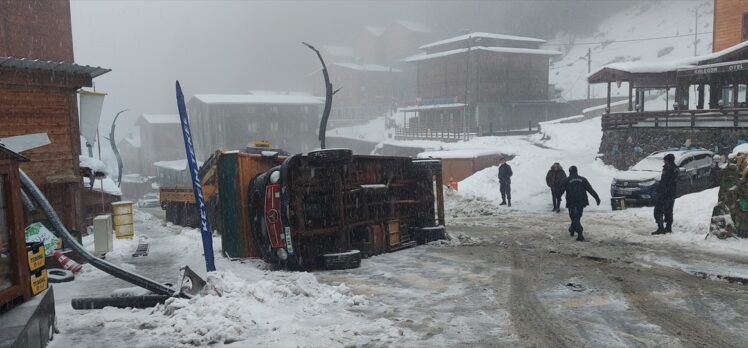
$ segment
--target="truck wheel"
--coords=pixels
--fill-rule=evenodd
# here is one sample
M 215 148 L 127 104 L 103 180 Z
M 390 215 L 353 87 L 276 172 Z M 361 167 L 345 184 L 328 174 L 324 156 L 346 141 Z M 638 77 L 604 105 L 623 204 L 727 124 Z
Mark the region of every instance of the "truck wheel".
M 446 231 L 444 226 L 434 226 L 432 227 L 411 227 L 410 231 L 412 239 L 415 240 L 418 245 L 429 243 L 434 241 L 446 239 Z
M 353 157 L 352 150 L 348 149 L 325 149 L 310 152 L 307 154 L 308 158 L 309 164 L 313 166 L 320 166 L 332 163 L 339 163 L 346 164 L 351 162 Z
M 326 270 L 332 270 L 351 269 L 360 267 L 361 261 L 361 252 L 358 250 L 352 250 L 347 252 L 330 254 L 325 254 L 321 256 L 322 268 Z

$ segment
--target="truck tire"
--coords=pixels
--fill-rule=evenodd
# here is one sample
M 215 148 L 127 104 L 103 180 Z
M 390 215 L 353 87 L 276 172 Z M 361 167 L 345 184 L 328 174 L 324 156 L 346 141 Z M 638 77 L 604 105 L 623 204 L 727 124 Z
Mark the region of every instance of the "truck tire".
M 361 261 L 361 252 L 358 250 L 352 250 L 350 251 L 341 253 L 325 254 L 321 256 L 321 263 L 322 269 L 329 270 L 334 270 L 351 269 L 360 267 Z
M 426 244 L 434 241 L 446 239 L 446 231 L 444 226 L 435 226 L 431 227 L 410 227 L 411 238 L 416 241 L 417 244 L 420 245 Z
M 323 166 L 329 164 L 346 164 L 351 162 L 353 157 L 352 150 L 348 149 L 324 149 L 307 153 L 309 164 L 313 166 Z

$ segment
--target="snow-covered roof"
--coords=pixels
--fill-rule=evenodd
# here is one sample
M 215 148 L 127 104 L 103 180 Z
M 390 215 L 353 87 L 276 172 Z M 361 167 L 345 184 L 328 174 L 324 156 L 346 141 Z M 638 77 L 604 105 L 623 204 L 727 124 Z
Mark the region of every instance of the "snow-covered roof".
M 255 104 L 284 105 L 316 105 L 323 104 L 323 101 L 318 97 L 299 95 L 277 95 L 237 94 L 198 94 L 193 97 L 204 103 L 209 104 Z
M 349 58 L 355 55 L 353 48 L 345 46 L 331 45 L 322 45 L 322 49 L 328 53 L 336 57 L 345 57 Z
M 248 93 L 254 95 L 284 95 L 307 96 L 311 96 L 313 95 L 309 92 L 301 91 L 283 91 L 263 90 L 249 90 Z
M 92 189 L 95 191 L 102 192 L 112 195 L 121 196 L 122 192 L 115 182 L 108 176 L 104 177 L 95 179 L 94 184 Z M 83 177 L 83 184 L 85 188 L 91 187 L 90 183 L 90 179 L 87 177 Z
M 129 133 L 128 136 L 123 139 L 135 148 L 140 148 L 141 146 L 141 141 L 140 134 L 138 133 Z
M 452 103 L 448 104 L 437 104 L 431 105 L 415 106 L 400 108 L 399 111 L 404 112 L 416 111 L 425 110 L 439 109 L 456 108 L 463 107 L 466 105 L 463 103 Z
M 373 35 L 378 37 L 379 36 L 383 33 L 385 29 L 384 27 L 372 26 L 364 26 L 364 30 L 365 30 Z
M 362 64 L 339 62 L 335 62 L 331 64 L 349 69 L 359 71 L 382 72 L 401 72 L 401 70 L 385 66 L 374 64 Z
M 393 23 L 396 23 L 404 27 L 409 30 L 417 32 L 426 33 L 431 33 L 432 29 L 424 24 L 412 21 L 404 20 L 397 20 Z
M 601 67 L 593 71 L 587 75 L 588 79 L 594 75 L 606 69 L 616 70 L 629 73 L 659 73 L 672 72 L 681 69 L 695 68 L 699 64 L 707 63 L 722 58 L 742 49 L 748 47 L 748 40 L 717 52 L 710 53 L 698 56 L 684 58 L 672 60 L 654 61 L 639 61 L 616 63 L 609 64 Z
M 453 150 L 431 151 L 423 152 L 418 154 L 416 158 L 423 159 L 431 158 L 440 159 L 469 159 L 487 156 L 503 156 L 502 151 L 494 149 L 476 148 L 474 149 L 457 149 Z
M 107 166 L 100 160 L 91 157 L 80 155 L 79 158 L 79 166 L 83 168 L 88 168 L 95 172 L 106 174 L 108 174 Z
M 559 55 L 562 53 L 554 50 L 538 49 L 503 47 L 492 47 L 477 46 L 469 48 L 472 51 L 484 51 L 502 53 L 524 54 L 537 55 L 545 55 L 552 56 Z M 418 54 L 404 59 L 405 62 L 413 62 L 437 58 L 468 52 L 468 48 L 458 49 L 428 54 L 424 53 Z
M 494 39 L 512 41 L 517 41 L 539 43 L 545 43 L 546 41 L 541 39 L 528 37 L 516 36 L 512 35 L 498 34 L 483 32 L 474 32 L 435 42 L 421 46 L 419 49 L 426 49 L 448 44 L 456 42 L 463 41 L 467 40 L 471 38 L 479 38 Z
M 157 167 L 165 168 L 175 170 L 186 170 L 188 166 L 188 162 L 187 159 L 180 159 L 182 160 L 162 161 L 154 162 L 153 165 Z M 202 165 L 202 161 L 198 161 L 198 167 Z
M 141 114 L 144 121 L 150 124 L 180 124 L 180 119 L 178 114 Z

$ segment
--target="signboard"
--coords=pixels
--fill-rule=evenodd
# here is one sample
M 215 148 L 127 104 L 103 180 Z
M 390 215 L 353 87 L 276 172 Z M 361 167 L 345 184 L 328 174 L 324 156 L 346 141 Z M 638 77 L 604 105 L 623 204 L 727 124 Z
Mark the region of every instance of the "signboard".
M 184 142 L 189 171 L 191 176 L 195 200 L 198 206 L 200 225 L 206 268 L 208 272 L 215 271 L 214 259 L 212 241 L 212 233 L 208 223 L 205 202 L 199 177 L 199 170 L 192 141 L 190 127 L 183 94 L 178 80 L 176 83 L 176 90 L 177 104 L 180 117 L 181 125 L 183 132 Z
M 684 76 L 699 75 L 704 75 L 720 73 L 727 73 L 739 71 L 743 71 L 748 70 L 748 61 L 744 60 L 742 61 L 738 61 L 723 63 L 706 65 L 692 68 L 678 70 L 678 75 Z

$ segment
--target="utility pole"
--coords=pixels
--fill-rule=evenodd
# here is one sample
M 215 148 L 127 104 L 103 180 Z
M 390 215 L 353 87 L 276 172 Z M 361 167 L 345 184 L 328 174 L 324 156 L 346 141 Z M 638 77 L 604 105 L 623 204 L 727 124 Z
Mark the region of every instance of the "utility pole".
M 591 48 L 588 48 L 587 59 L 587 60 L 588 72 L 587 70 L 588 76 L 591 72 Z M 591 99 L 590 98 L 590 85 L 588 81 L 587 88 L 587 100 Z
M 464 96 L 463 119 L 463 141 L 467 141 L 467 115 L 469 108 L 468 102 L 469 84 L 470 71 L 469 70 L 469 65 L 472 43 L 471 37 L 472 36 L 468 35 L 467 40 L 466 65 L 465 63 L 466 69 L 466 82 Z
M 694 56 L 698 55 L 697 54 L 697 50 L 698 30 L 698 12 L 700 5 L 695 8 L 695 17 L 694 36 L 694 40 L 693 44 L 694 48 Z

